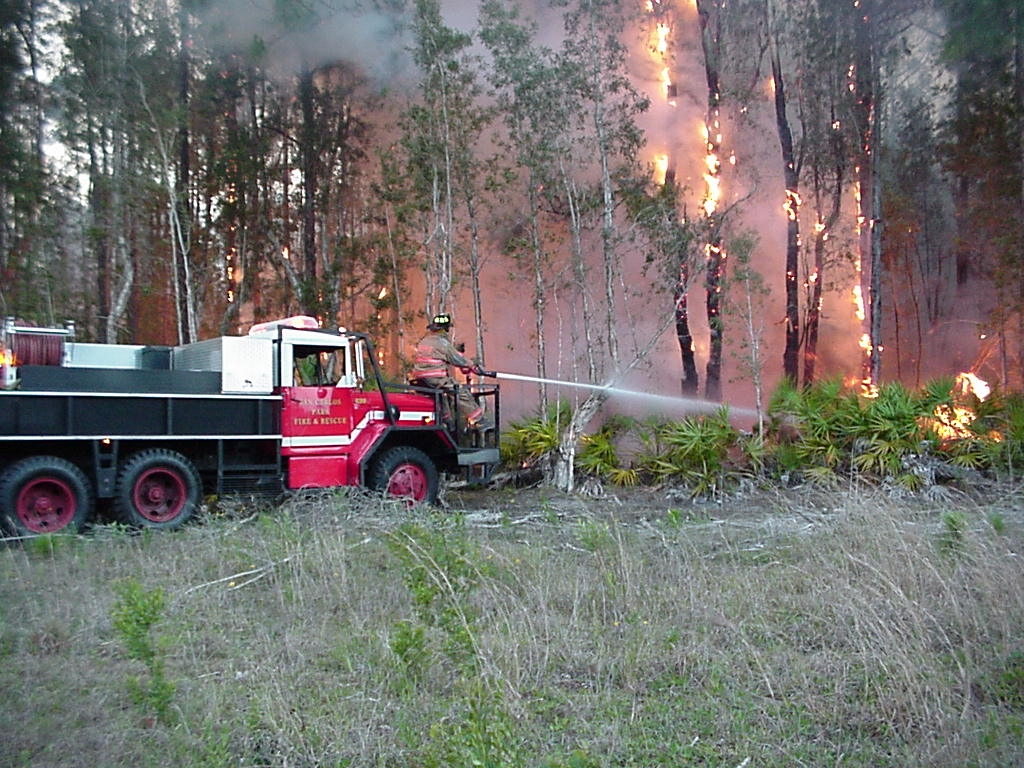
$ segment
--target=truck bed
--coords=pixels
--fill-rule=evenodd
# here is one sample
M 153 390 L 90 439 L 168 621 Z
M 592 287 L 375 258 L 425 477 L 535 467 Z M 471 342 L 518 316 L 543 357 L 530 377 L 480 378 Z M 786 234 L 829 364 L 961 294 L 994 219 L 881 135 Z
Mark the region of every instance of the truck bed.
M 21 389 L 0 391 L 0 439 L 120 439 L 134 437 L 235 437 L 280 435 L 279 397 L 272 395 L 225 395 L 208 391 L 210 375 L 219 384 L 219 375 L 190 372 L 139 370 L 133 371 L 75 370 L 73 376 L 61 376 L 68 369 L 52 368 L 45 371 L 26 371 L 31 365 L 21 369 Z

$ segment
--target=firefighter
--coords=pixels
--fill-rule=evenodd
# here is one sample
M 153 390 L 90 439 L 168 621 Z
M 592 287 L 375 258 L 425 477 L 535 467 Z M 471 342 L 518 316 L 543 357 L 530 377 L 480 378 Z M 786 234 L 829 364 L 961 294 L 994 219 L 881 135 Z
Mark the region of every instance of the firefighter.
M 451 316 L 445 312 L 434 316 L 427 326 L 427 333 L 416 345 L 413 367 L 409 375 L 410 384 L 455 391 L 457 383 L 451 376 L 449 365 L 458 368 L 465 374 L 483 375 L 483 369 L 460 353 L 448 336 L 452 323 Z M 460 421 L 466 427 L 483 431 L 492 427 L 484 415 L 483 409 L 473 397 L 468 387 L 459 387 L 457 404 Z

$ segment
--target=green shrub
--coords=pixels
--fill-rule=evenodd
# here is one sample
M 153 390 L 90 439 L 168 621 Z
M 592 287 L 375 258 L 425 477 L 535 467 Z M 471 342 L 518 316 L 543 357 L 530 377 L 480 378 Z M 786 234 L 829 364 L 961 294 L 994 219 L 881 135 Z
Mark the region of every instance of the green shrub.
M 739 439 L 739 431 L 731 425 L 726 407 L 711 415 L 685 418 L 676 422 L 648 423 L 642 439 L 646 449 L 639 462 L 641 470 L 658 482 L 673 480 L 684 482 L 694 497 L 711 495 L 722 490 L 728 479 L 727 460 L 730 451 Z
M 163 660 L 158 650 L 153 630 L 162 617 L 166 597 L 162 589 L 145 590 L 136 579 L 128 579 L 115 586 L 119 597 L 112 612 L 113 625 L 125 644 L 129 658 L 142 662 L 148 670 L 149 678 L 146 684 L 136 678 L 129 678 L 129 689 L 136 703 L 151 712 L 160 721 L 168 720 L 176 686 L 166 678 Z

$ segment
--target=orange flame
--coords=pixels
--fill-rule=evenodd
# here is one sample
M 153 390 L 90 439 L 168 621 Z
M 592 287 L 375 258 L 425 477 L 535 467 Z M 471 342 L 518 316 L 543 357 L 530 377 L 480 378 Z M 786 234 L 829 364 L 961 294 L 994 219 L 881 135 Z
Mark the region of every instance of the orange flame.
M 787 215 L 788 220 L 793 221 L 798 220 L 799 213 L 799 209 L 802 203 L 802 199 L 796 190 L 785 189 L 786 200 L 782 207 Z
M 669 163 L 669 155 L 666 153 L 660 153 L 655 155 L 653 162 L 654 180 L 659 186 L 663 186 L 666 180 Z
M 657 22 L 655 30 L 656 41 L 654 45 L 655 52 L 664 57 L 668 49 L 668 40 L 670 32 L 670 26 L 664 22 Z
M 978 436 L 976 431 L 971 428 L 978 416 L 974 409 L 964 402 L 964 398 L 973 397 L 982 403 L 992 392 L 989 384 L 972 372 L 961 372 L 956 378 L 953 390 L 954 400 L 953 404 L 943 404 L 936 407 L 931 418 L 927 420 L 927 425 L 931 427 L 941 440 L 946 441 L 973 439 Z M 994 430 L 988 433 L 987 437 L 996 441 L 1002 441 L 1002 435 Z

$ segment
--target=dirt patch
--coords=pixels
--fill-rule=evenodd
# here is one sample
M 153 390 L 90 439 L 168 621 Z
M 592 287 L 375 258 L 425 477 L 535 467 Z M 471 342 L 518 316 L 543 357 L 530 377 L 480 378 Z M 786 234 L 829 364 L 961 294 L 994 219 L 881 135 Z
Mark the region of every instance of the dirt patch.
M 808 485 L 785 489 L 749 486 L 714 498 L 694 499 L 684 487 L 626 488 L 584 485 L 581 492 L 568 494 L 545 486 L 493 489 L 450 487 L 442 496 L 442 508 L 461 513 L 469 526 L 566 529 L 566 524 L 594 521 L 642 529 L 655 533 L 680 526 L 730 540 L 761 542 L 774 537 L 811 532 L 860 510 L 882 507 L 899 509 L 899 517 L 909 525 L 943 526 L 946 514 L 959 511 L 969 523 L 989 525 L 994 519 L 1017 526 L 1024 525 L 1024 493 L 1016 483 L 980 484 L 965 490 L 938 485 L 913 494 L 902 489 L 852 483 L 841 487 L 821 488 Z

